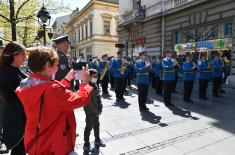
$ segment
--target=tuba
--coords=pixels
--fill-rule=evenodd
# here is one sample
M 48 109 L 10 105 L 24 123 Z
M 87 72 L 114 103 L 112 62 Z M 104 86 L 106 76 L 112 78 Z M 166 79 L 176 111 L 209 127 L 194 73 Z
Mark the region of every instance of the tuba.
M 101 82 L 102 81 L 104 77 L 110 66 L 108 61 L 107 61 L 105 66 L 100 77 Z

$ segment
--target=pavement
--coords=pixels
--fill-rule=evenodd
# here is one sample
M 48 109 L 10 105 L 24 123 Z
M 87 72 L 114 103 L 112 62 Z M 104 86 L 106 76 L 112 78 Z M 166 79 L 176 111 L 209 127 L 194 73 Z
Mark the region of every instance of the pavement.
M 101 139 L 108 145 L 105 147 L 99 148 L 94 146 L 91 153 L 83 152 L 83 134 L 85 126 L 85 115 L 83 109 L 79 109 L 75 111 L 77 126 L 77 133 L 79 133 L 76 143 L 76 151 L 81 155 L 95 154 L 106 155 L 202 155 L 235 155 L 235 89 L 226 87 L 224 88 L 226 92 L 222 98 L 213 98 L 211 94 L 211 84 L 209 85 L 208 92 L 208 96 L 210 100 L 203 101 L 198 99 L 198 86 L 197 82 L 195 83 L 192 98 L 195 103 L 187 103 L 183 102 L 182 89 L 183 82 L 179 82 L 177 88 L 178 93 L 172 95 L 172 100 L 176 107 L 168 109 L 163 105 L 163 96 L 155 96 L 155 91 L 151 88 L 149 88 L 149 98 L 147 106 L 150 110 L 148 112 L 140 113 L 138 107 L 137 87 L 134 85 L 128 90 L 133 94 L 130 96 L 125 96 L 127 102 L 117 103 L 115 101 L 115 92 L 110 90 L 111 98 L 102 97 L 102 102 L 104 107 L 102 115 L 100 117 L 100 129 Z M 92 145 L 94 140 L 93 132 L 90 136 L 91 140 Z
M 107 146 L 102 148 L 94 147 L 93 143 L 94 139 L 93 132 L 90 137 L 93 149 L 91 153 L 83 152 L 83 134 L 85 126 L 85 114 L 82 108 L 75 110 L 75 114 L 77 123 L 77 132 L 80 135 L 77 137 L 75 150 L 81 155 L 89 155 L 87 154 L 100 155 L 235 155 L 235 89 L 225 87 L 226 94 L 222 94 L 223 98 L 213 98 L 211 94 L 211 84 L 209 85 L 208 92 L 208 96 L 210 100 L 203 101 L 198 99 L 198 86 L 197 82 L 195 83 L 192 98 L 195 103 L 184 103 L 182 97 L 182 82 L 179 82 L 177 86 L 178 93 L 172 95 L 172 100 L 176 107 L 168 109 L 163 105 L 163 96 L 155 96 L 155 91 L 151 88 L 149 88 L 149 98 L 147 106 L 150 110 L 148 112 L 140 113 L 138 107 L 137 87 L 134 85 L 128 90 L 133 94 L 130 96 L 126 96 L 126 102 L 116 103 L 114 91 L 110 90 L 111 98 L 102 97 L 102 102 L 104 107 L 102 115 L 100 117 L 100 136 Z

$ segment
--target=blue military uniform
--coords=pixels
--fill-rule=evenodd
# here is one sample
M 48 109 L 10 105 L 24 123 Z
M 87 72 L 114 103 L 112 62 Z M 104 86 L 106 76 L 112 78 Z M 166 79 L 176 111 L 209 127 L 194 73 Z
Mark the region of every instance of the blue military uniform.
M 171 58 L 164 58 L 162 61 L 163 70 L 164 70 L 163 74 L 164 86 L 164 103 L 168 108 L 168 106 L 172 106 L 173 104 L 171 102 L 171 95 L 173 91 L 174 87 L 175 77 L 176 79 L 175 69 L 175 65 L 174 67 L 175 60 Z
M 192 92 L 195 78 L 195 70 L 194 72 L 195 68 L 193 67 L 195 67 L 192 61 L 187 61 L 187 59 L 184 63 L 183 61 L 182 70 L 183 68 L 183 72 L 184 88 L 184 101 L 188 102 L 192 102 L 191 97 Z
M 101 60 L 99 63 L 98 74 L 99 72 L 100 77 L 101 77 L 106 66 L 107 67 L 108 65 L 108 69 L 105 73 L 103 77 L 103 79 L 100 79 L 102 88 L 102 92 L 105 96 L 106 95 L 109 93 L 108 91 L 109 75 L 109 62 L 107 61 Z
M 138 86 L 138 99 L 139 107 L 140 111 L 144 111 L 147 110 L 146 104 L 147 100 L 148 93 L 149 81 L 149 76 L 150 68 L 148 67 L 146 67 L 145 61 L 141 60 L 137 60 L 135 64 L 135 68 L 137 76 L 136 81 L 136 82 Z
M 113 57 L 110 61 L 110 70 L 109 68 L 110 81 L 111 89 L 115 89 L 115 79 L 113 75 L 112 62 L 113 64 Z
M 221 84 L 223 76 L 223 69 L 224 65 L 222 61 L 220 60 L 216 60 L 216 59 L 212 62 L 213 68 L 212 76 L 213 78 L 213 86 L 212 93 L 214 97 L 220 97 L 219 93 L 220 87 L 221 89 Z
M 117 101 L 124 100 L 124 96 L 123 98 L 125 87 L 126 79 L 125 70 L 123 74 L 120 72 L 120 69 L 123 63 L 124 63 L 122 59 L 118 58 L 114 58 L 111 65 L 111 69 L 113 73 L 113 75 L 115 79 L 115 84 L 116 84 L 115 88 L 115 92 Z
M 208 99 L 206 95 L 208 84 L 208 83 L 210 79 L 210 74 L 211 74 L 208 61 L 204 60 L 200 60 L 198 61 L 197 70 L 198 70 L 197 77 L 199 80 L 199 98 L 202 99 Z
M 162 62 L 163 70 L 164 70 L 163 75 L 163 80 L 166 81 L 174 81 L 175 79 L 175 73 L 176 75 L 175 70 L 174 64 L 175 60 L 171 58 L 164 58 Z
M 162 63 L 158 62 L 156 62 L 153 67 L 152 70 L 154 74 L 155 78 L 155 87 L 156 93 L 157 95 L 161 95 L 162 94 L 163 80 L 162 82 L 163 68 Z
M 131 65 L 130 61 L 129 64 L 127 64 L 126 68 L 127 66 L 127 84 L 130 88 L 131 86 L 131 81 L 133 77 L 133 72 L 134 68 L 132 63 Z

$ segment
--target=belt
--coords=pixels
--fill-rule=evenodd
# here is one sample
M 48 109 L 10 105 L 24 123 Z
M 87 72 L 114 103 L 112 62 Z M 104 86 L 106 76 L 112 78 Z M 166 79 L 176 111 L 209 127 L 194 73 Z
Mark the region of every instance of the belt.
M 164 72 L 175 72 L 175 70 L 164 70 Z
M 149 73 L 137 73 L 137 75 L 149 75 Z
M 203 73 L 208 73 L 212 71 L 199 71 Z

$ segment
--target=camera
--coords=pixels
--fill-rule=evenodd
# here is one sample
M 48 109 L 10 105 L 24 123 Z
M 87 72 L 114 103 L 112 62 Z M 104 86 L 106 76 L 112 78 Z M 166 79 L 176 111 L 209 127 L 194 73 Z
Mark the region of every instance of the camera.
M 85 68 L 86 66 L 86 62 L 80 62 L 76 63 L 72 63 L 73 70 L 82 70 L 83 65 Z

